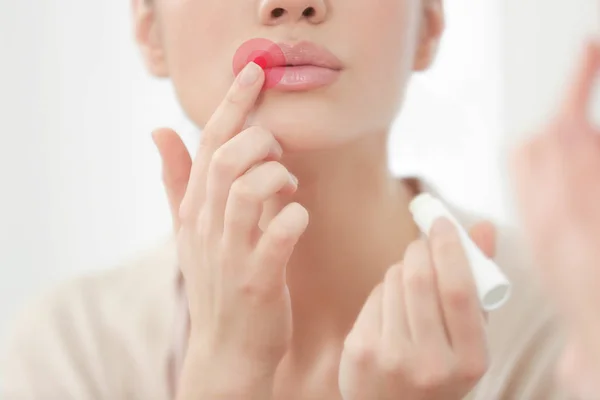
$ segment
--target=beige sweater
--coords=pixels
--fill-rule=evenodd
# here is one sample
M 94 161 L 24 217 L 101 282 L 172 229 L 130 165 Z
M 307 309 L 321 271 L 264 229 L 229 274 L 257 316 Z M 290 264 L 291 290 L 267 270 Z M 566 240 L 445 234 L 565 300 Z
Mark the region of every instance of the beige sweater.
M 118 268 L 70 281 L 38 300 L 26 310 L 15 327 L 7 356 L 2 358 L 0 400 L 123 400 L 127 399 L 154 400 L 172 400 L 178 361 L 177 350 L 184 346 L 185 315 L 182 317 L 181 297 L 177 289 L 178 272 L 173 241 L 167 240 L 149 252 Z M 473 400 L 513 399 L 518 400 L 542 400 L 567 399 L 554 379 L 555 361 L 562 343 L 551 314 L 545 306 L 527 273 L 525 260 L 511 232 L 500 229 L 497 261 L 514 283 L 513 297 L 503 308 L 491 314 L 489 321 L 489 336 L 492 358 L 492 367 L 469 398 Z M 459 213 L 467 226 L 472 222 Z

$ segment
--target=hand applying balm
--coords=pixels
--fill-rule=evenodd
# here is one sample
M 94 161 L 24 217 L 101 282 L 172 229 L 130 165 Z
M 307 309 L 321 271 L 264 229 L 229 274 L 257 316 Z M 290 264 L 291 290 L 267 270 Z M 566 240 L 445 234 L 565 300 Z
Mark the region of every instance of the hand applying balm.
M 508 299 L 510 295 L 510 283 L 506 277 L 495 263 L 483 254 L 471 239 L 464 229 L 452 215 L 442 202 L 428 193 L 424 193 L 416 197 L 411 203 L 409 207 L 415 221 L 418 226 L 423 233 L 428 236 L 431 228 L 435 220 L 441 217 L 446 217 L 456 226 L 476 284 L 478 295 L 482 308 L 486 311 L 492 311 L 502 306 Z
M 234 75 L 237 76 L 244 68 L 248 63 L 253 62 L 260 66 L 264 70 L 265 77 L 263 89 L 269 89 L 275 87 L 281 81 L 285 74 L 287 61 L 284 53 L 279 45 L 267 39 L 261 38 L 253 38 L 240 45 L 233 58 L 233 62 L 232 66 Z

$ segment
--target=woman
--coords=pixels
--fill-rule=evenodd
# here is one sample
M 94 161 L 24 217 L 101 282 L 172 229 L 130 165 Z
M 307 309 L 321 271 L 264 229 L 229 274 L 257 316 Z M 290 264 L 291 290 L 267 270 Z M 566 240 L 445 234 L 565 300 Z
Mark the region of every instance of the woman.
M 515 286 L 512 301 L 487 319 L 481 314 L 473 281 L 454 227 L 445 220 L 436 221 L 429 240 L 421 240 L 407 208 L 411 198 L 430 183 L 390 176 L 387 166 L 387 136 L 411 74 L 432 64 L 444 25 L 442 0 L 258 0 L 134 1 L 136 36 L 149 70 L 156 76 L 171 78 L 185 113 L 204 131 L 193 163 L 176 133 L 163 128 L 153 134 L 164 164 L 164 176 L 176 233 L 172 241 L 126 267 L 69 284 L 47 299 L 20 324 L 8 363 L 6 398 L 49 399 L 342 399 L 543 399 L 564 398 L 552 381 L 552 365 L 558 343 L 551 314 L 545 312 L 517 259 L 520 251 L 507 241 L 507 233 L 485 222 L 473 225 L 470 234 L 486 254 L 496 254 Z M 289 68 L 276 86 L 262 90 L 268 76 L 252 62 L 234 79 L 230 71 L 236 48 L 255 36 L 283 42 L 297 65 Z
M 597 127 L 592 123 L 590 114 L 592 99 L 600 66 L 600 45 L 597 40 L 591 40 L 587 45 L 580 69 L 562 108 L 554 120 L 530 141 L 519 146 L 514 161 L 516 186 L 523 219 L 540 268 L 539 273 L 569 328 L 569 341 L 561 362 L 561 374 L 566 383 L 584 399 L 597 399 L 600 393 L 600 317 L 598 310 L 600 295 L 598 285 L 600 281 L 600 176 L 600 141 Z

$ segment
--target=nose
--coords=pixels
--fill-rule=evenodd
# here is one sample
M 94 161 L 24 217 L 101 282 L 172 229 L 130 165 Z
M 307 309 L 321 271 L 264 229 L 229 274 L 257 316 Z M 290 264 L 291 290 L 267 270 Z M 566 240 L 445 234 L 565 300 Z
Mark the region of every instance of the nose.
M 276 25 L 284 23 L 293 23 L 305 20 L 310 23 L 315 24 L 321 23 L 326 19 L 327 13 L 327 7 L 324 0 L 262 0 L 260 4 L 259 15 L 261 22 L 266 25 Z

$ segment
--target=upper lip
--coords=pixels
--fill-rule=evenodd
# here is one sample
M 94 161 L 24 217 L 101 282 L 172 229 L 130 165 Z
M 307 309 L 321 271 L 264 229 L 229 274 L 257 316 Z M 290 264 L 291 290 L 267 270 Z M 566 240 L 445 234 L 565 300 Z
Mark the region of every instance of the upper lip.
M 283 54 L 285 59 L 285 63 L 281 60 L 275 60 L 265 67 L 299 66 L 304 66 L 304 65 L 321 67 L 336 70 L 342 70 L 342 63 L 335 55 L 325 48 L 308 41 L 304 41 L 293 44 L 287 43 L 277 43 Z

